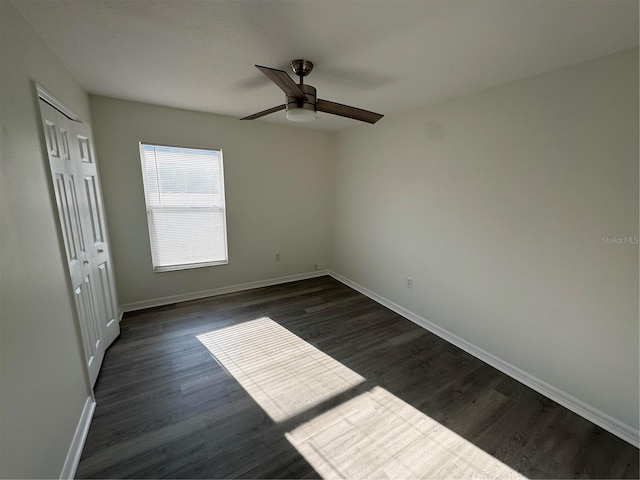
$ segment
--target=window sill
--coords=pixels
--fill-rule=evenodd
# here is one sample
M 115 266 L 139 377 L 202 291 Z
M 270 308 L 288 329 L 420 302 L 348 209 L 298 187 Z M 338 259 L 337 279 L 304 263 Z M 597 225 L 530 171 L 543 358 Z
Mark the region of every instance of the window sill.
M 213 266 L 224 265 L 228 264 L 228 260 L 222 260 L 224 261 L 219 261 L 199 263 L 178 265 L 158 266 L 153 266 L 153 273 L 160 273 L 164 272 L 182 270 L 200 268 Z

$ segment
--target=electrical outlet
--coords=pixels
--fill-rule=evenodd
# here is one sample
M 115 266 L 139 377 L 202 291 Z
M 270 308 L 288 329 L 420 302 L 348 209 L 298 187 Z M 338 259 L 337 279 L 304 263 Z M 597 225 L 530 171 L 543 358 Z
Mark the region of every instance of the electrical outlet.
M 275 261 L 278 262 L 280 261 L 280 255 L 281 254 L 277 253 L 275 255 Z
M 326 262 L 321 262 L 319 265 L 319 270 L 325 269 L 326 268 L 325 263 Z
M 413 278 L 411 277 L 407 277 L 406 280 L 406 287 L 410 289 L 412 289 L 413 283 Z

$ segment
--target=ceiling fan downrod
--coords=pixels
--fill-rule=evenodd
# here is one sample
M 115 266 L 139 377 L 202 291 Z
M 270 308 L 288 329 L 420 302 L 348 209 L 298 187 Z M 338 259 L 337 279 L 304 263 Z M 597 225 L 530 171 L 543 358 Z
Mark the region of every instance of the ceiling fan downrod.
M 313 69 L 314 64 L 310 61 L 305 59 L 295 59 L 290 62 L 290 65 L 295 75 L 299 76 L 299 84 L 303 86 L 303 78 L 309 74 Z

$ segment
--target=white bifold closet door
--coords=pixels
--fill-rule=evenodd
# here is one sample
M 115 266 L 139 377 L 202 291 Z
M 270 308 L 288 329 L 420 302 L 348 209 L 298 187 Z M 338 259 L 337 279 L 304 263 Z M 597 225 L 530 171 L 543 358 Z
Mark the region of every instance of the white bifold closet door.
M 107 238 L 105 218 L 91 130 L 88 125 L 72 120 L 44 100 L 39 101 L 50 168 L 70 279 L 80 324 L 87 367 L 92 386 L 96 381 L 106 349 L 119 334 L 119 327 L 116 294 Z

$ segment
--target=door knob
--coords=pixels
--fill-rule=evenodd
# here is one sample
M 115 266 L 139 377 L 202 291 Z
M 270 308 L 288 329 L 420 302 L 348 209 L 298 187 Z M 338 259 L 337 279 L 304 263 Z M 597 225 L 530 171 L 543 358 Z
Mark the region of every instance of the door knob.
M 85 260 L 84 259 L 83 264 L 89 264 L 89 261 Z
M 98 253 L 102 253 L 105 251 L 102 249 L 98 249 L 97 251 Z

